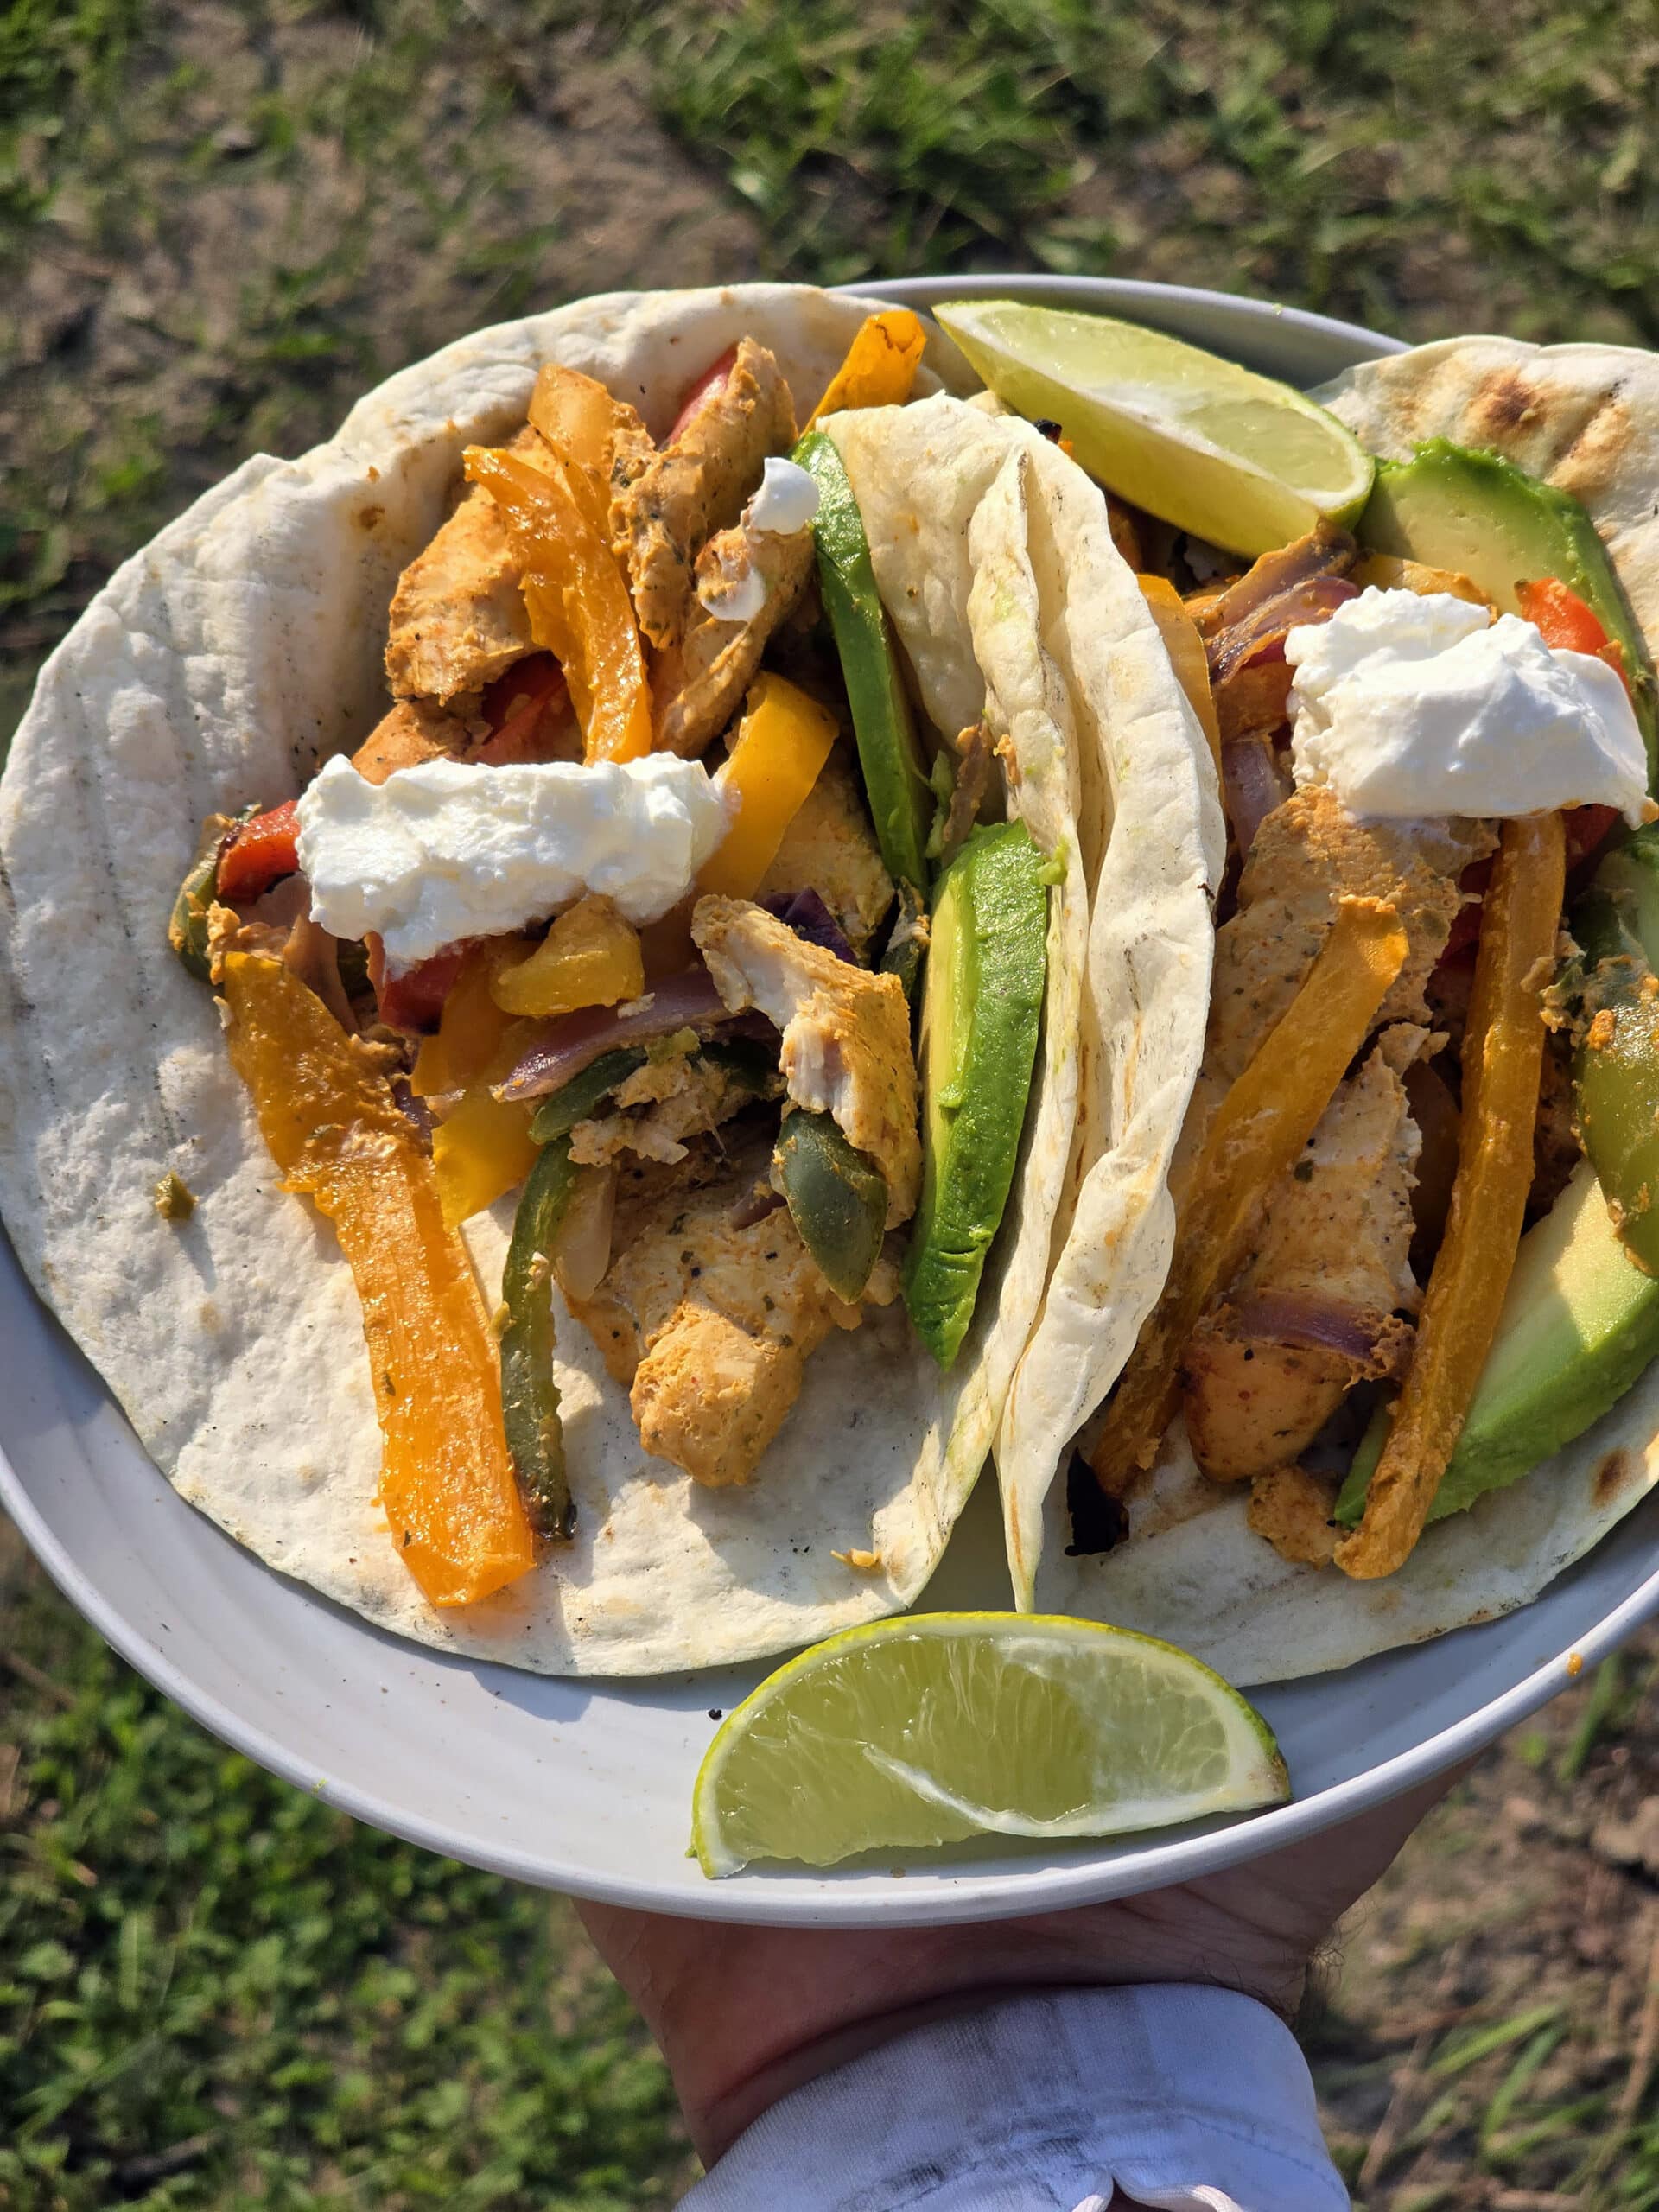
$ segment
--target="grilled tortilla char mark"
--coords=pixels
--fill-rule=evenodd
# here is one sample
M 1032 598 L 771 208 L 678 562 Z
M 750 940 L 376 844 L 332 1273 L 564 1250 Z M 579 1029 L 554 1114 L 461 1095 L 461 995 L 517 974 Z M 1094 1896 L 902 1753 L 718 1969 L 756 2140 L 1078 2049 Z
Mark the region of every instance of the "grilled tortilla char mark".
M 836 1298 L 808 1254 L 785 1208 L 744 1221 L 756 1183 L 766 1174 L 770 1135 L 750 1143 L 702 1186 L 688 1189 L 685 1168 L 624 1168 L 616 1204 L 613 1263 L 594 1298 L 573 1303 L 573 1310 L 592 1332 L 613 1378 L 630 1391 L 633 1414 L 645 1452 L 671 1461 L 703 1485 L 721 1486 L 749 1481 L 800 1392 L 806 1359 L 833 1329 L 859 1326 L 860 1309 Z M 884 1303 L 893 1289 L 889 1279 L 872 1287 Z
M 1396 1024 L 1383 1033 L 1364 1063 L 1335 1093 L 1296 1168 L 1273 1188 L 1263 1206 L 1255 1250 L 1225 1298 L 1193 1333 L 1183 1361 L 1186 1428 L 1199 1467 L 1218 1482 L 1255 1478 L 1304 1452 L 1356 1382 L 1392 1375 L 1409 1350 L 1412 1332 L 1398 1313 L 1415 1312 L 1421 1297 L 1407 1258 L 1414 1229 L 1410 1199 L 1420 1141 L 1401 1077 L 1432 1041 L 1416 1024 Z
M 613 479 L 611 526 L 615 552 L 624 563 L 641 632 L 659 652 L 679 643 L 693 609 L 696 557 L 711 535 L 731 527 L 760 481 L 766 456 L 789 451 L 797 435 L 792 397 L 772 353 L 746 338 L 738 344 L 729 375 L 710 389 L 669 446 L 645 456 L 632 450 L 618 455 Z
M 881 858 L 861 791 L 841 747 L 831 754 L 790 823 L 772 861 L 756 888 L 757 899 L 764 903 L 769 896 L 815 890 L 833 915 L 855 953 L 862 956 L 893 904 L 894 886 Z
M 750 531 L 739 523 L 711 537 L 696 560 L 695 574 L 701 596 L 692 599 L 680 641 L 658 653 L 652 671 L 656 749 L 694 758 L 733 720 L 774 631 L 800 601 L 816 566 L 811 529 L 787 534 Z M 722 599 L 734 607 L 742 607 L 741 588 L 757 578 L 764 594 L 757 612 L 729 617 L 720 611 Z
M 403 572 L 391 602 L 385 668 L 393 697 L 429 699 L 446 703 L 486 685 L 535 649 L 522 590 L 522 568 L 513 554 L 500 510 L 488 492 L 479 486 L 468 491 L 429 544 Z M 511 442 L 510 450 L 533 466 L 543 466 L 549 450 L 537 431 L 527 424 Z
M 855 967 L 822 947 L 806 943 L 785 924 L 751 902 L 710 895 L 697 900 L 691 928 L 721 997 L 733 1012 L 755 1006 L 784 1033 L 780 1065 L 790 1098 L 807 1111 L 830 1112 L 851 1146 L 873 1158 L 887 1183 L 889 1229 L 911 1218 L 919 1194 L 921 1164 L 917 1074 L 911 1041 L 910 1009 L 899 979 Z

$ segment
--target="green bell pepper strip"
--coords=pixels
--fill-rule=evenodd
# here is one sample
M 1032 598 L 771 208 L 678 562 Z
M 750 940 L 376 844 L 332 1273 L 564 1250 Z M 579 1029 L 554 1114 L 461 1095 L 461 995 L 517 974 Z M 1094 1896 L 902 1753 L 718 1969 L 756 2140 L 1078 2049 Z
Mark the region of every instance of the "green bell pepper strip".
M 499 1340 L 502 1406 L 506 1442 L 528 1518 L 539 1541 L 567 1541 L 574 1532 L 576 1514 L 567 1481 L 557 1386 L 554 1377 L 555 1328 L 551 1304 L 552 1252 L 575 1179 L 568 1138 L 562 1136 L 544 1147 L 524 1181 L 501 1281 L 505 1317 Z

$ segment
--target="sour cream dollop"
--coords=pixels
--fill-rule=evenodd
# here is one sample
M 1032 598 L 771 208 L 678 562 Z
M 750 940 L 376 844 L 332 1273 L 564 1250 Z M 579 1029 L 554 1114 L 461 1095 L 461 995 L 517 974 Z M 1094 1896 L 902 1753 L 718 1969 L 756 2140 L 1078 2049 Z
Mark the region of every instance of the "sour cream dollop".
M 729 826 L 726 800 L 700 762 L 654 753 L 626 763 L 550 763 L 493 766 L 438 760 L 397 771 L 375 786 L 340 756 L 328 761 L 299 801 L 298 861 L 310 885 L 312 919 L 340 938 L 379 933 L 391 973 L 400 973 L 462 938 L 506 933 L 549 915 L 588 891 L 606 894 L 632 924 L 655 921 L 683 898 Z
M 1330 785 L 1348 811 L 1358 817 L 1516 816 L 1590 803 L 1615 806 L 1633 826 L 1647 814 L 1647 760 L 1642 735 L 1619 674 L 1597 658 L 1548 646 L 1535 625 L 1446 594 L 1370 588 L 1339 607 L 1326 623 L 1294 626 L 1285 639 L 1285 658 L 1295 671 L 1290 695 L 1295 783 Z
M 817 482 L 808 470 L 787 460 L 768 455 L 763 462 L 763 480 L 748 502 L 743 519 L 748 530 L 778 535 L 791 535 L 809 526 L 816 518 L 820 499 Z
M 734 549 L 726 538 L 714 541 L 716 557 L 710 571 L 699 576 L 697 596 L 705 608 L 721 620 L 741 623 L 753 621 L 764 611 L 768 582 L 753 559 L 753 538 L 758 536 L 793 536 L 811 525 L 820 504 L 817 483 L 809 471 L 786 460 L 770 455 L 764 460 L 762 481 L 747 502 L 740 518 L 740 537 Z

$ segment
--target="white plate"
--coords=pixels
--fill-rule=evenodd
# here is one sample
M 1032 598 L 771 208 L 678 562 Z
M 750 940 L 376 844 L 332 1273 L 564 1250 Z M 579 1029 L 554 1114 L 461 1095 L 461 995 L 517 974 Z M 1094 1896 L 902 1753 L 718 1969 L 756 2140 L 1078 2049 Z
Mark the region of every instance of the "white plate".
M 1659 1493 L 1529 1607 L 1510 1618 L 1344 1671 L 1256 1694 L 1287 1759 L 1297 1802 L 1268 1815 L 1113 1844 L 995 1852 L 893 1872 L 861 1866 L 820 1875 L 755 1872 L 710 1885 L 686 1855 L 690 1786 L 715 1721 L 761 1678 L 763 1666 L 625 1686 L 551 1680 L 401 1643 L 267 1568 L 179 1499 L 140 1449 L 96 1375 L 32 1296 L 7 1245 L 0 1244 L 0 1495 L 56 1582 L 127 1659 L 206 1726 L 270 1769 L 363 1819 L 431 1848 L 530 1882 L 659 1910 L 746 1921 L 846 1925 L 971 1920 L 1131 1894 L 1238 1862 L 1386 1798 L 1478 1749 L 1567 1683 L 1577 1659 L 1591 1665 L 1659 1607 L 1659 1577 L 1652 1565 Z M 1331 320 L 1212 293 L 1108 281 L 981 277 L 860 286 L 917 304 L 969 294 L 1022 296 L 1113 312 L 1152 323 L 1309 386 L 1393 342 Z M 969 1510 L 927 1599 L 931 1605 L 1008 1604 L 988 1480 Z

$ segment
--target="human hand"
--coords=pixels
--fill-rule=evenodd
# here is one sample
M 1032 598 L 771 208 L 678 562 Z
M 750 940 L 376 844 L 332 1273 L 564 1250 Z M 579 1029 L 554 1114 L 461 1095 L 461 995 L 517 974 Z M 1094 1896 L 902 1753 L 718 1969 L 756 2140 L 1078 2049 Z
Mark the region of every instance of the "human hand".
M 592 1941 L 643 2014 L 668 2063 L 696 2149 L 709 2165 L 768 2107 L 801 2084 L 922 2022 L 1004 1993 L 1066 1986 L 1160 1982 L 1202 1982 L 1244 1992 L 1288 2018 L 1300 2000 L 1311 1955 L 1336 1921 L 1382 1875 L 1418 1821 L 1459 1776 L 1453 1773 L 1320 1836 L 1212 1877 L 1109 1904 L 963 1926 L 862 1929 L 776 1929 L 692 1921 L 589 1904 L 577 1907 Z

